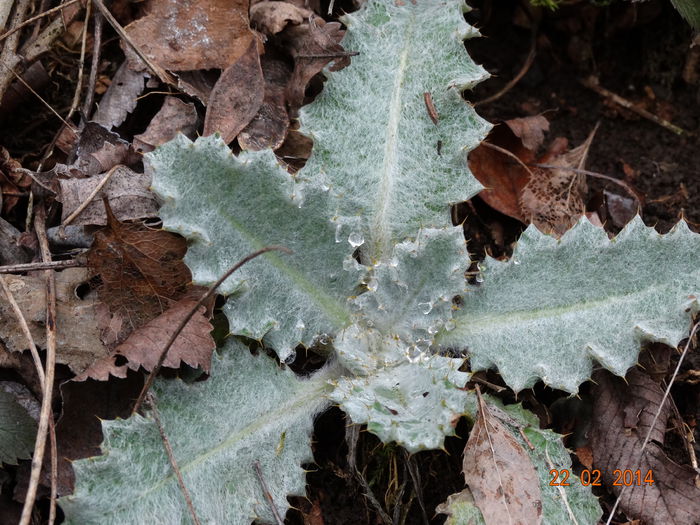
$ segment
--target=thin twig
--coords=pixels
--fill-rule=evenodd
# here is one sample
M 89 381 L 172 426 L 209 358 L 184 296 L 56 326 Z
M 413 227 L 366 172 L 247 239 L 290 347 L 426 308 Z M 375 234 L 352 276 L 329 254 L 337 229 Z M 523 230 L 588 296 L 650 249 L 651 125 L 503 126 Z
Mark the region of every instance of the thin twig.
M 118 168 L 122 167 L 122 165 L 116 165 L 110 169 L 107 173 L 88 196 L 64 221 L 61 226 L 65 227 L 71 223 L 74 219 L 82 213 L 107 183 Z
M 0 72 L 0 101 L 12 81 L 12 75 L 8 73 L 18 64 L 20 63 L 22 58 L 17 52 L 20 34 L 16 32 L 6 40 L 0 54 L 0 64 L 4 65 L 6 69 Z M 31 0 L 18 0 L 15 4 L 15 8 L 11 23 L 11 29 L 18 26 L 22 21 L 29 7 Z
M 93 43 L 93 47 L 91 59 L 91 67 L 86 91 L 85 100 L 82 108 L 86 119 L 90 118 L 92 107 L 94 100 L 94 96 L 100 60 L 104 18 L 100 12 L 95 12 L 93 22 L 94 28 Z
M 694 336 L 700 325 L 700 320 L 694 324 L 694 325 L 679 359 L 675 369 L 668 384 L 647 431 L 646 435 L 641 447 L 640 456 L 640 461 L 643 456 L 647 445 L 649 443 L 651 434 L 654 430 L 654 426 L 659 417 L 664 404 L 670 395 L 670 391 L 680 370 L 680 368 L 688 352 L 689 347 Z M 626 486 L 623 485 L 606 522 L 606 525 L 610 525 L 614 515 L 625 492 Z
M 296 58 L 316 59 L 327 58 L 340 58 L 358 56 L 361 52 L 338 52 L 336 53 L 332 53 L 310 54 L 302 54 L 296 55 Z
M 50 486 L 50 499 L 49 516 L 47 525 L 54 525 L 56 517 L 58 474 L 57 449 L 57 443 L 54 423 L 53 418 L 49 418 L 49 435 L 50 441 L 51 463 Z
M 492 149 L 512 158 L 528 172 L 530 176 L 534 178 L 534 174 L 525 163 L 514 154 L 506 149 L 486 141 L 484 141 L 480 144 L 486 147 Z
M 85 261 L 78 259 L 70 259 L 72 260 L 54 261 L 30 263 L 0 266 L 0 274 L 19 273 L 38 270 L 46 270 L 51 269 L 55 270 L 76 267 L 83 267 L 87 266 Z
M 499 91 L 485 99 L 476 102 L 472 105 L 475 107 L 491 103 L 500 98 L 515 86 L 529 70 L 536 56 L 536 36 L 537 26 L 533 24 L 533 33 L 529 52 L 523 65 L 514 78 L 510 81 Z
M 39 99 L 42 104 L 48 108 L 64 125 L 68 127 L 73 131 L 76 129 L 70 124 L 40 95 L 13 69 L 10 67 L 3 64 L 35 97 Z
M 591 177 L 606 180 L 614 183 L 620 186 L 624 189 L 641 205 L 642 197 L 628 184 L 624 181 L 607 175 L 592 171 L 565 166 L 559 166 L 550 164 L 546 164 L 534 163 L 529 166 L 550 169 L 559 169 L 571 171 L 575 173 L 583 174 Z
M 83 27 L 81 42 L 81 49 L 77 79 L 73 98 L 70 109 L 66 117 L 66 121 L 70 121 L 79 104 L 83 81 L 86 50 L 89 21 L 92 13 L 91 9 L 92 3 L 88 0 L 86 8 L 85 19 Z
M 54 13 L 54 12 L 62 10 L 71 5 L 76 3 L 81 0 L 68 0 L 60 5 L 43 12 L 28 19 L 23 22 L 17 26 L 1 35 L 0 36 L 0 42 L 14 33 L 18 31 L 37 20 Z
M 629 110 L 634 112 L 643 117 L 653 122 L 678 135 L 687 134 L 687 131 L 656 115 L 644 109 L 637 106 L 630 101 L 600 86 L 598 77 L 591 76 L 585 79 L 581 79 L 580 83 L 584 86 L 594 91 L 600 95 Z
M 127 34 L 123 28 L 104 5 L 103 0 L 92 0 L 100 12 L 118 34 L 134 51 L 152 72 L 157 75 L 162 82 L 177 87 L 177 83 L 174 77 L 161 67 L 151 61 L 133 40 Z
M 218 288 L 227 278 L 241 267 L 250 261 L 263 254 L 272 251 L 279 251 L 290 255 L 293 252 L 286 247 L 273 245 L 261 249 L 246 256 L 225 272 L 221 278 L 211 286 L 181 321 L 176 328 L 161 352 L 158 362 L 150 373 L 134 405 L 132 412 L 133 415 L 138 411 L 147 393 L 166 358 L 168 351 L 182 330 L 198 310 L 215 292 Z
M 19 323 L 22 332 L 26 338 L 36 369 L 43 394 L 45 385 L 45 376 L 43 366 L 30 330 L 24 316 L 11 291 L 6 282 L 4 277 L 0 275 L 0 284 L 14 313 Z
M 262 470 L 259 462 L 257 460 L 253 462 L 253 468 L 255 471 L 260 483 L 265 497 L 270 507 L 274 517 L 277 525 L 283 525 L 284 523 L 282 518 L 274 502 L 271 494 L 263 476 Z
M 405 451 L 405 462 L 412 480 L 421 511 L 422 518 L 425 525 L 429 525 L 429 522 L 423 498 L 421 479 L 419 471 L 414 457 L 409 454 L 408 451 Z
M 29 525 L 36 495 L 40 475 L 43 463 L 47 433 L 52 412 L 51 407 L 56 355 L 56 296 L 55 275 L 53 270 L 46 270 L 45 275 L 47 283 L 46 296 L 47 305 L 46 326 L 46 346 L 47 352 L 45 370 L 45 384 L 38 428 L 31 468 L 30 479 L 19 525 Z M 45 263 L 50 261 L 51 257 L 45 227 L 45 212 L 43 207 L 39 207 L 35 217 L 34 223 L 42 257 Z
M 172 448 L 168 439 L 157 409 L 154 396 L 149 392 L 147 396 L 147 401 L 150 406 L 152 415 L 162 439 L 163 444 L 170 463 L 176 476 L 180 488 L 195 525 L 202 525 L 197 515 L 189 492 L 184 482 L 182 475 L 175 458 Z

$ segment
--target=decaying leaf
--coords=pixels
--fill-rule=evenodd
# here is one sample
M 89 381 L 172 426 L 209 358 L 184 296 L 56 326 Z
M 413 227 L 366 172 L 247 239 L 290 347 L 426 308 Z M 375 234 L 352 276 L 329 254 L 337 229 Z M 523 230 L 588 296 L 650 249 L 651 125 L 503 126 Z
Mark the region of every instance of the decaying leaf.
M 207 136 L 217 132 L 221 134 L 225 142 L 230 142 L 244 129 L 257 113 L 264 99 L 265 85 L 257 44 L 254 40 L 243 55 L 229 67 L 224 70 L 209 96 L 209 101 L 204 124 L 203 136 Z
M 128 25 L 125 29 L 130 38 L 136 43 L 149 59 L 166 69 L 174 71 L 187 71 L 203 69 L 225 69 L 238 60 L 248 49 L 254 37 L 249 28 L 248 15 L 249 0 L 201 0 L 194 2 L 183 2 L 179 0 L 149 0 L 147 7 L 148 14 Z M 133 69 L 143 69 L 143 64 L 130 64 Z
M 124 166 L 119 166 L 111 175 L 109 180 L 101 190 L 102 194 L 106 195 L 117 219 L 123 221 L 157 216 L 158 204 L 153 194 L 149 191 L 150 177 L 142 173 L 138 173 Z M 61 197 L 63 205 L 62 214 L 63 221 L 79 207 L 102 181 L 106 174 L 102 173 L 88 178 L 60 179 Z M 107 225 L 107 217 L 103 201 L 95 197 L 86 208 L 73 220 L 72 225 Z
M 285 140 L 289 126 L 289 117 L 286 107 L 286 96 L 285 91 L 288 79 L 291 71 L 285 62 L 264 56 L 260 59 L 265 82 L 264 99 L 257 114 L 239 135 L 238 140 L 242 149 L 257 151 L 268 148 L 273 149 L 279 148 Z
M 33 449 L 33 444 L 36 433 L 37 423 L 16 400 L 13 395 L 0 388 L 0 464 L 17 464 L 17 460 L 29 458 Z
M 146 130 L 142 133 L 134 136 L 134 147 L 138 152 L 145 153 L 151 151 L 156 147 L 174 138 L 178 132 L 191 138 L 194 136 L 197 120 L 197 113 L 194 104 L 182 102 L 178 97 L 169 96 L 165 99 L 162 107 L 150 122 Z M 109 201 L 112 202 L 112 196 Z
M 109 130 L 122 124 L 125 120 L 128 114 L 132 112 L 136 106 L 139 95 L 143 92 L 145 85 L 145 79 L 149 74 L 144 71 L 135 71 L 127 66 L 125 61 L 116 72 L 109 87 L 103 96 L 92 120 Z
M 88 294 L 83 300 L 77 296 L 75 290 L 89 279 L 88 272 L 81 268 L 70 268 L 56 273 L 57 303 L 57 362 L 68 365 L 74 372 L 79 373 L 99 358 L 103 357 L 109 353 L 101 342 L 95 309 L 96 298 Z M 40 347 L 45 347 L 46 290 L 45 279 L 41 276 L 27 276 L 7 275 L 5 279 L 26 319 L 36 345 Z M 0 337 L 10 351 L 21 351 L 29 348 L 26 339 L 20 330 L 15 316 L 4 296 L 0 302 Z
M 595 133 L 595 129 L 583 144 L 571 151 L 567 151 L 568 142 L 564 139 L 555 139 L 544 155 L 538 157 L 537 152 L 550 125 L 542 115 L 506 121 L 495 128 L 488 138 L 489 144 L 479 146 L 469 155 L 469 165 L 475 175 L 487 188 L 479 195 L 486 203 L 501 212 L 526 223 L 531 222 L 544 232 L 561 235 L 572 226 L 585 211 L 585 200 L 587 189 L 585 176 L 573 170 L 583 168 L 590 145 Z M 532 164 L 546 164 L 554 167 L 550 168 L 536 167 Z
M 110 375 L 122 378 L 126 377 L 127 367 L 137 371 L 141 366 L 147 371 L 153 370 L 164 347 L 175 329 L 197 302 L 192 299 L 187 298 L 179 301 L 162 314 L 136 330 L 108 356 L 95 363 L 75 380 L 80 381 L 90 378 L 102 381 L 108 380 Z M 200 367 L 209 374 L 212 353 L 216 346 L 210 334 L 212 327 L 205 315 L 205 309 L 202 305 L 199 310 L 185 326 L 176 339 L 167 354 L 163 367 L 178 368 L 183 362 L 194 368 Z M 125 358 L 126 363 L 118 365 L 119 357 Z
M 334 22 L 325 23 L 321 18 L 312 17 L 309 22 L 298 26 L 287 27 L 280 35 L 283 42 L 289 47 L 294 60 L 294 70 L 287 86 L 287 98 L 290 108 L 300 108 L 304 102 L 305 91 L 309 81 L 329 63 L 333 61 L 332 71 L 338 70 L 349 65 L 350 60 L 340 42 L 346 34 L 340 23 Z
M 26 173 L 20 170 L 21 164 L 10 156 L 9 152 L 5 148 L 0 146 L 0 208 L 5 218 L 9 214 L 19 201 L 21 194 L 31 186 L 32 180 Z
M 275 154 L 280 161 L 285 165 L 290 172 L 295 173 L 304 166 L 311 154 L 313 146 L 313 140 L 297 130 L 289 130 L 283 143 L 275 150 Z
M 274 0 L 265 0 L 251 5 L 250 12 L 251 23 L 266 35 L 270 36 L 278 33 L 284 29 L 288 24 L 299 25 L 314 13 L 308 9 L 287 2 Z
M 528 454 L 498 419 L 491 414 L 489 408 L 478 392 L 478 416 L 465 447 L 463 458 L 463 472 L 466 482 L 475 498 L 475 502 L 482 514 L 487 525 L 536 525 L 542 521 L 542 498 L 538 475 Z
M 583 144 L 571 150 L 558 155 L 550 153 L 539 161 L 556 168 L 536 168 L 520 195 L 520 206 L 525 219 L 539 228 L 543 233 L 553 233 L 560 236 L 574 225 L 581 216 L 585 214 L 585 200 L 587 188 L 586 176 L 571 170 L 584 168 L 588 152 L 596 130 L 594 129 Z
M 107 206 L 108 225 L 103 231 L 95 233 L 95 240 L 88 254 L 88 263 L 93 273 L 99 276 L 102 282 L 98 290 L 99 299 L 107 305 L 110 311 L 109 328 L 114 335 L 108 342 L 123 342 L 130 333 L 163 313 L 170 305 L 171 301 L 179 300 L 183 296 L 190 281 L 190 273 L 182 260 L 186 250 L 186 241 L 177 235 L 137 224 L 120 223 Z
M 624 487 L 624 492 L 620 501 L 620 508 L 631 517 L 639 518 L 647 525 L 696 525 L 700 516 L 700 487 L 696 486 L 697 473 L 689 466 L 680 465 L 671 460 L 663 451 L 667 422 L 671 413 L 670 399 L 666 401 L 655 423 L 654 416 L 663 397 L 663 387 L 638 366 L 629 372 L 625 381 L 604 371 L 595 377 L 593 419 L 590 433 L 595 468 L 601 471 L 604 484 L 617 496 Z M 651 436 L 643 452 L 641 446 L 651 427 Z M 647 362 L 647 371 L 652 367 Z

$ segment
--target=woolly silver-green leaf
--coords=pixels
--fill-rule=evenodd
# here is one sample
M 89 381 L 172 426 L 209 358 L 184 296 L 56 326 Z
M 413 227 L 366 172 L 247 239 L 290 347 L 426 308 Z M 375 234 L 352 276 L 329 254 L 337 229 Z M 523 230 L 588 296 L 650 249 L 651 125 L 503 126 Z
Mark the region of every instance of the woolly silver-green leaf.
M 466 167 L 466 154 L 485 137 L 489 127 L 461 97 L 461 92 L 487 77 L 487 72 L 470 59 L 465 50 L 463 40 L 478 34 L 462 17 L 466 7 L 463 0 L 429 0 L 398 2 L 382 0 L 369 0 L 359 12 L 347 15 L 343 19 L 349 30 L 343 42 L 344 48 L 360 54 L 352 58 L 351 67 L 330 74 L 323 91 L 314 103 L 301 111 L 302 130 L 314 138 L 313 153 L 303 173 L 308 177 L 326 175 L 336 198 L 332 211 L 337 217 L 339 235 L 346 238 L 354 233 L 364 239 L 363 260 L 374 261 L 389 255 L 395 242 L 415 237 L 420 228 L 451 226 L 449 204 L 469 199 L 482 188 Z M 430 95 L 439 119 L 437 124 L 433 123 L 426 107 L 425 94 Z
M 454 297 L 465 290 L 464 273 L 470 265 L 461 228 L 421 229 L 415 241 L 406 241 L 396 245 L 390 257 L 372 265 L 365 277 L 366 291 L 351 301 L 357 310 L 357 323 L 342 331 L 335 342 L 335 349 L 341 364 L 355 376 L 339 379 L 332 396 L 355 423 L 366 423 L 368 429 L 385 442 L 395 441 L 411 451 L 440 448 L 445 436 L 454 434 L 453 422 L 462 414 L 466 394 L 462 389 L 470 375 L 458 371 L 465 359 L 433 355 L 430 349 L 434 336 L 440 328 L 450 328 Z
M 253 356 L 245 346 L 230 338 L 222 357 L 214 357 L 211 376 L 208 380 L 187 385 L 183 382 L 158 380 L 154 389 L 160 418 L 201 523 L 213 523 L 247 525 L 256 518 L 271 523 L 274 519 L 253 467 L 254 462 L 258 462 L 277 509 L 283 514 L 288 507 L 287 495 L 305 495 L 305 472 L 301 464 L 312 461 L 310 442 L 314 416 L 327 406 L 326 396 L 330 371 L 324 370 L 307 380 L 299 380 L 290 370 L 282 370 L 268 356 Z M 60 499 L 69 524 L 116 524 L 145 525 L 190 523 L 190 515 L 165 452 L 162 441 L 153 418 L 136 415 L 129 420 L 103 421 L 102 456 L 73 462 L 77 480 L 74 494 Z
M 470 263 L 461 226 L 442 229 L 424 229 L 419 231 L 415 241 L 405 241 L 395 246 L 390 257 L 372 265 L 364 278 L 367 291 L 351 301 L 362 317 L 371 320 L 372 326 L 387 335 L 398 336 L 405 340 L 430 345 L 434 336 L 452 317 L 453 298 L 466 290 L 465 274 Z
M 33 449 L 37 430 L 37 424 L 24 407 L 20 405 L 12 394 L 0 389 L 0 463 L 16 465 L 18 459 L 26 459 L 30 457 Z
M 647 227 L 638 216 L 610 241 L 604 231 L 583 219 L 559 240 L 541 233 L 533 225 L 524 232 L 510 260 L 501 262 L 489 258 L 484 262 L 483 284 L 464 295 L 464 306 L 455 315 L 456 329 L 438 335 L 440 346 L 468 350 L 474 371 L 496 366 L 508 385 L 517 391 L 532 385 L 538 379 L 555 388 L 576 392 L 579 384 L 590 377 L 593 359 L 620 376 L 636 362 L 641 342 L 658 341 L 674 346 L 687 335 L 692 314 L 698 309 L 697 297 L 700 292 L 700 235 L 691 232 L 682 220 L 669 234 L 661 235 Z
M 354 373 L 354 377 L 342 377 L 336 383 L 336 387 L 330 396 L 350 417 L 354 423 L 366 423 L 368 429 L 386 443 L 394 441 L 412 452 L 424 449 L 434 449 L 442 447 L 445 435 L 454 435 L 454 422 L 463 414 L 467 394 L 463 389 L 471 374 L 458 371 L 465 359 L 443 357 L 420 351 L 415 345 L 408 344 L 397 337 L 388 337 L 373 329 L 357 325 L 353 325 L 341 333 L 334 343 L 341 363 Z
M 351 322 L 346 300 L 359 280 L 359 271 L 350 266 L 344 271 L 343 262 L 353 251 L 347 242 L 335 243 L 334 226 L 327 217 L 327 193 L 317 183 L 299 184 L 279 166 L 271 152 L 244 153 L 236 158 L 219 137 L 200 138 L 194 144 L 182 135 L 147 155 L 147 168 L 153 178 L 153 189 L 164 202 L 160 212 L 165 228 L 183 234 L 191 241 L 185 259 L 197 284 L 210 285 L 235 263 L 250 253 L 269 245 L 282 245 L 294 251 L 291 255 L 269 252 L 242 267 L 223 284 L 222 292 L 234 295 L 227 302 L 225 309 L 232 333 L 265 340 L 283 360 L 291 357 L 295 346 L 299 344 L 310 345 L 319 334 L 330 333 Z
M 572 467 L 571 456 L 562 443 L 562 437 L 551 430 L 541 429 L 536 416 L 519 405 L 503 406 L 501 402 L 488 396 L 483 396 L 491 413 L 501 421 L 512 436 L 528 454 L 538 475 L 542 499 L 542 525 L 579 524 L 596 524 L 603 513 L 589 486 L 585 487 L 574 473 L 568 478 L 569 486 L 554 486 L 550 484 L 552 480 L 551 469 L 571 472 Z M 482 525 L 486 522 L 475 505 L 468 489 L 462 492 L 451 495 L 446 502 L 438 506 L 437 512 L 449 515 L 445 525 Z M 474 420 L 476 416 L 476 396 L 471 391 L 466 408 Z M 527 443 L 522 435 L 527 436 Z

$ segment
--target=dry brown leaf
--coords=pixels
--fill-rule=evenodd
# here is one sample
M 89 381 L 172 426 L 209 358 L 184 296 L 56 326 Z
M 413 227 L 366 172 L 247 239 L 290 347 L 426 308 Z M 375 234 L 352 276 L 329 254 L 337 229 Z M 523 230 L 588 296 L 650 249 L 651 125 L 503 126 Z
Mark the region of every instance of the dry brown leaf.
M 477 506 L 481 512 L 487 525 L 536 525 L 541 523 L 542 504 L 539 478 L 528 454 L 498 418 L 491 414 L 487 405 L 479 393 L 478 398 L 479 409 L 477 419 L 464 450 L 463 461 L 463 474 Z
M 135 71 L 128 67 L 125 61 L 119 68 L 115 74 L 109 87 L 101 99 L 92 121 L 100 124 L 109 130 L 122 124 L 137 105 L 138 98 L 144 90 L 147 73 L 143 71 Z
M 70 268 L 56 273 L 57 303 L 57 362 L 68 365 L 75 373 L 80 373 L 96 360 L 108 355 L 109 351 L 101 342 L 95 311 L 96 298 L 89 294 L 82 299 L 77 296 L 75 291 L 78 286 L 88 281 L 89 277 L 87 270 L 82 268 Z M 36 345 L 40 347 L 45 347 L 46 289 L 44 276 L 27 276 L 7 275 L 5 279 L 26 319 Z M 8 303 L 4 297 L 0 301 L 0 336 L 9 351 L 21 351 L 28 348 L 28 344 Z
M 284 163 L 290 172 L 295 173 L 302 168 L 310 156 L 313 146 L 313 140 L 297 130 L 289 130 L 285 139 L 281 146 L 275 150 L 276 157 Z
M 187 71 L 203 69 L 225 69 L 237 61 L 247 51 L 254 39 L 253 33 L 249 28 L 248 12 L 249 4 L 248 0 L 199 0 L 195 2 L 183 2 L 179 0 L 150 0 L 147 5 L 147 15 L 128 25 L 125 29 L 130 38 L 138 45 L 148 58 L 164 68 L 174 71 Z M 144 66 L 140 63 L 130 63 L 131 69 L 142 70 Z
M 263 33 L 269 36 L 275 35 L 280 32 L 288 25 L 296 25 L 300 24 L 314 13 L 306 8 L 297 6 L 287 2 L 272 0 L 264 0 L 251 6 L 250 11 L 250 15 L 251 23 Z
M 596 127 L 582 145 L 562 154 L 555 154 L 550 146 L 550 154 L 540 159 L 540 163 L 558 167 L 554 168 L 535 168 L 531 177 L 523 189 L 519 201 L 522 213 L 527 221 L 532 223 L 542 231 L 560 236 L 575 224 L 581 215 L 585 214 L 585 200 L 587 192 L 586 176 L 569 168 L 584 169 L 588 152 L 597 128 Z
M 150 122 L 146 130 L 142 133 L 134 136 L 133 144 L 136 151 L 143 153 L 150 152 L 158 146 L 170 140 L 180 133 L 193 139 L 197 123 L 197 113 L 194 104 L 182 102 L 178 97 L 167 96 L 162 107 Z
M 126 167 L 120 165 L 113 173 L 101 192 L 108 197 L 115 215 L 119 220 L 130 220 L 156 216 L 159 207 L 154 195 L 149 191 L 150 181 L 150 176 L 141 173 L 137 173 Z M 62 222 L 81 205 L 98 185 L 102 182 L 106 174 L 102 173 L 88 178 L 60 179 L 62 210 Z M 104 205 L 101 199 L 96 198 L 73 220 L 72 225 L 107 225 L 107 220 Z
M 229 67 L 222 72 L 210 95 L 204 125 L 203 135 L 207 136 L 219 131 L 226 143 L 231 142 L 250 122 L 257 113 L 264 99 L 265 83 L 260 63 L 260 59 L 256 42 L 252 42 L 243 56 Z
M 533 116 L 513 119 L 505 121 L 505 123 L 517 137 L 521 139 L 523 146 L 534 153 L 536 153 L 540 146 L 543 144 L 545 132 L 549 131 L 549 121 L 542 115 Z
M 691 467 L 677 464 L 665 455 L 662 447 L 671 410 L 668 399 L 664 405 L 657 420 L 653 424 L 653 418 L 662 399 L 664 390 L 657 380 L 653 379 L 638 366 L 630 371 L 626 381 L 607 372 L 598 373 L 594 378 L 595 389 L 592 426 L 589 432 L 595 468 L 601 471 L 603 483 L 617 496 L 624 487 L 624 474 L 618 476 L 616 471 L 623 473 L 628 470 L 633 474 L 631 484 L 625 488 L 619 506 L 628 516 L 638 518 L 648 525 L 698 525 L 700 516 L 700 488 L 694 483 L 698 475 Z M 651 438 L 643 454 L 641 446 L 650 428 L 652 428 Z M 653 485 L 642 482 L 650 470 L 653 478 Z M 642 483 L 638 484 L 635 474 L 639 470 Z M 647 363 L 646 369 L 651 370 L 651 363 Z M 667 362 L 667 357 L 659 359 Z
M 110 375 L 121 378 L 126 377 L 127 369 L 138 370 L 141 366 L 147 371 L 152 371 L 157 363 L 161 353 L 173 331 L 196 304 L 197 300 L 186 298 L 176 303 L 161 315 L 135 331 L 107 357 L 98 361 L 73 380 L 82 381 L 89 378 L 104 381 L 108 380 Z M 216 346 L 210 334 L 212 327 L 205 314 L 206 308 L 202 305 L 198 311 L 185 326 L 168 351 L 163 366 L 171 368 L 179 368 L 183 362 L 194 368 L 200 368 L 209 374 L 212 353 Z M 127 361 L 123 363 L 118 357 L 122 357 Z
M 32 180 L 26 173 L 20 170 L 21 164 L 10 156 L 9 152 L 5 148 L 0 146 L 0 206 L 3 216 L 7 217 L 17 204 L 21 198 L 20 194 L 27 191 L 31 187 Z
M 268 148 L 273 149 L 279 148 L 285 140 L 289 126 L 289 116 L 286 109 L 285 100 L 285 90 L 291 71 L 287 64 L 281 60 L 269 58 L 265 55 L 261 60 L 262 69 L 265 81 L 264 100 L 258 112 L 252 120 L 238 136 L 238 140 L 242 149 L 257 151 Z
M 100 300 L 109 307 L 109 320 L 102 319 L 100 325 L 105 332 L 114 331 L 116 343 L 123 342 L 130 333 L 160 315 L 175 301 L 183 297 L 191 280 L 190 272 L 182 260 L 186 250 L 186 241 L 178 235 L 160 230 L 155 230 L 139 224 L 120 223 L 107 206 L 108 227 L 95 234 L 95 240 L 87 256 L 89 265 L 94 275 L 99 275 L 101 282 L 98 292 Z
M 294 59 L 294 70 L 287 86 L 287 96 L 288 106 L 294 110 L 298 109 L 304 102 L 305 90 L 310 80 L 330 62 L 334 61 L 334 65 L 330 68 L 333 72 L 349 65 L 350 60 L 340 42 L 343 38 L 345 33 L 340 24 L 336 22 L 327 23 L 317 17 L 312 17 L 308 22 L 297 26 L 290 26 L 280 33 L 281 40 L 289 49 Z
M 509 216 L 524 222 L 525 218 L 522 213 L 519 201 L 522 192 L 530 177 L 528 170 L 508 155 L 484 145 L 480 145 L 469 154 L 468 161 L 469 167 L 473 174 L 485 187 L 479 195 L 489 206 Z M 537 152 L 527 149 L 520 140 L 507 125 L 501 124 L 495 127 L 488 137 L 488 142 L 510 152 L 525 164 L 534 163 Z

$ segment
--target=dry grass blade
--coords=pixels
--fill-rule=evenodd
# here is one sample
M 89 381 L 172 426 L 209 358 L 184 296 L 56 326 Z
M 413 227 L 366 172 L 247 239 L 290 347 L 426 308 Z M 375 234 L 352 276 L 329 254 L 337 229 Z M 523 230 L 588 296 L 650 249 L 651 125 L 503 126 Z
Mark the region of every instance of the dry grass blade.
M 39 14 L 27 19 L 20 24 L 11 29 L 0 36 L 0 42 L 1 42 L 8 37 L 18 31 L 36 21 L 44 17 L 52 14 L 58 11 L 60 11 L 82 0 L 67 0 L 60 5 L 53 8 L 47 10 Z M 88 1 L 88 7 L 90 4 Z

